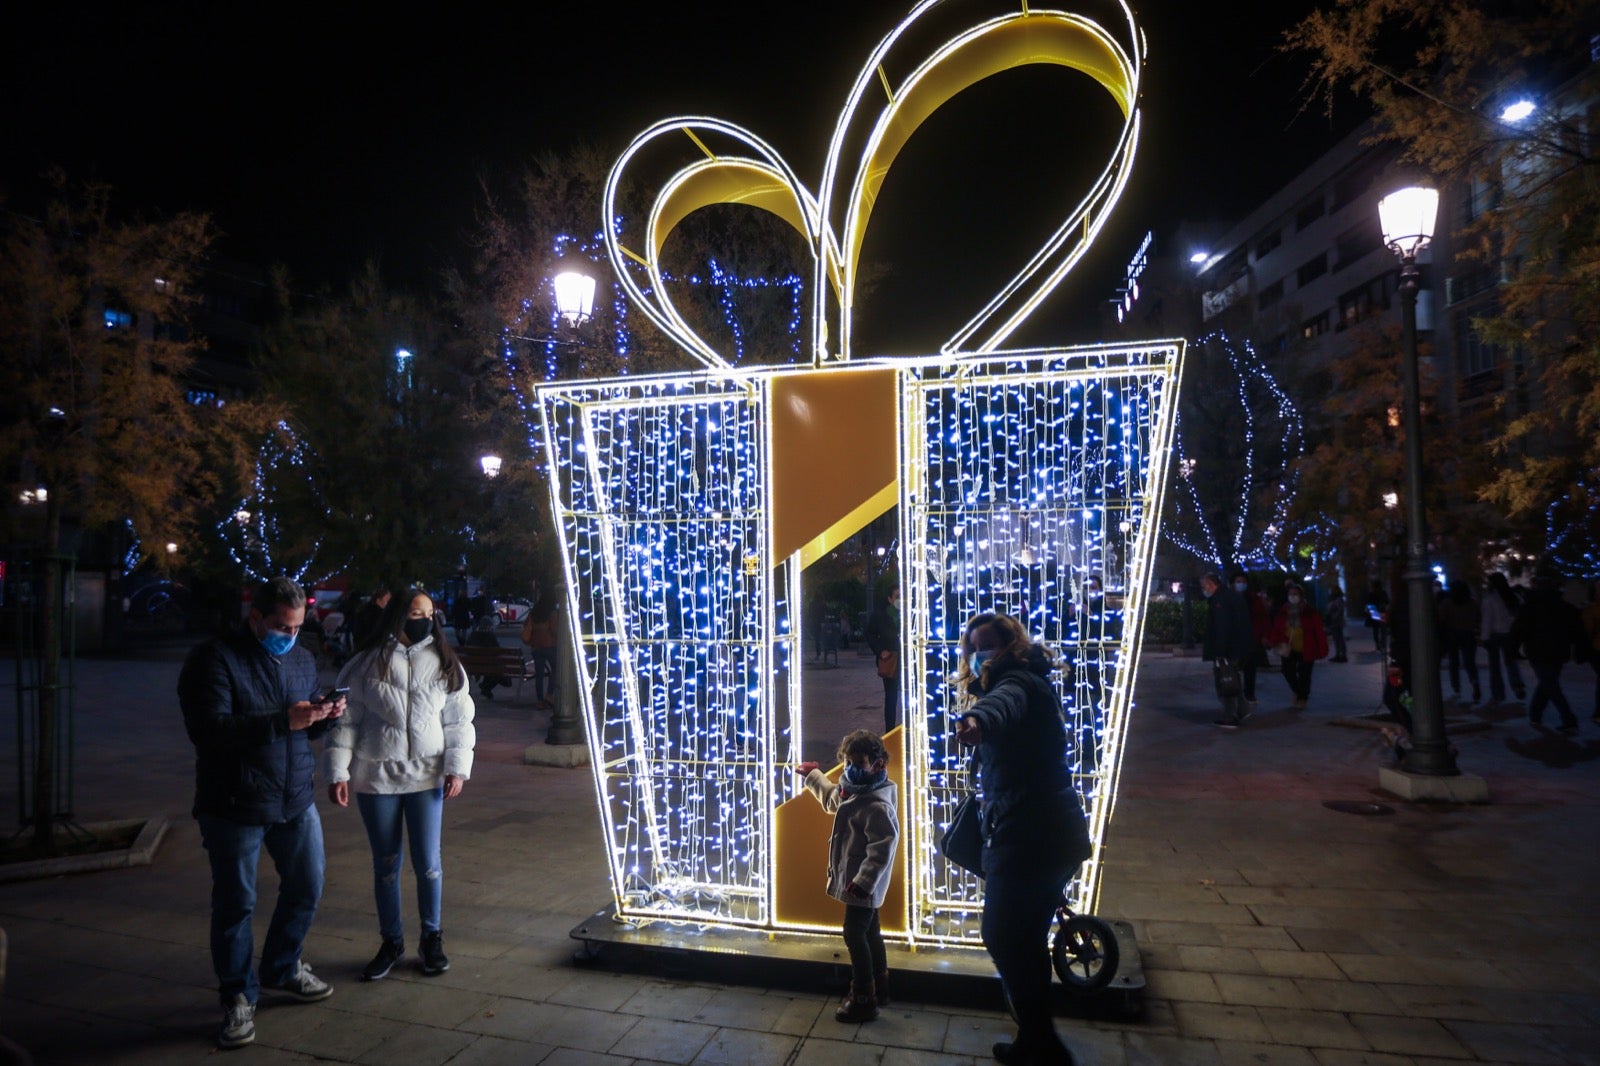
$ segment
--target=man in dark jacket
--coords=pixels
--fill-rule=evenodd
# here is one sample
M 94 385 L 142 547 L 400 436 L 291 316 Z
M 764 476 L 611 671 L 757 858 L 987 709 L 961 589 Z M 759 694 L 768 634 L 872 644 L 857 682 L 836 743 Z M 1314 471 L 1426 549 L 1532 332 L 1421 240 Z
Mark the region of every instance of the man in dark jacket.
M 1255 649 L 1254 633 L 1249 605 L 1238 591 L 1223 584 L 1219 574 L 1212 572 L 1201 576 L 1202 591 L 1208 602 L 1208 617 L 1203 646 L 1203 658 L 1218 663 L 1230 663 L 1241 668 L 1247 656 L 1253 656 Z M 1236 730 L 1249 715 L 1240 694 L 1224 695 L 1218 692 L 1224 716 L 1213 723 L 1223 730 Z
M 1581 658 L 1588 644 L 1578 609 L 1561 596 L 1558 578 L 1551 575 L 1539 575 L 1512 624 L 1509 638 L 1511 648 L 1518 649 L 1529 662 L 1538 681 L 1527 706 L 1530 723 L 1539 726 L 1547 703 L 1553 703 L 1560 716 L 1560 731 L 1573 735 L 1579 730 L 1576 717 L 1560 685 L 1560 675 L 1564 664 L 1577 652 Z
M 313 654 L 294 645 L 306 614 L 306 595 L 293 581 L 282 577 L 264 582 L 254 590 L 251 608 L 242 627 L 194 648 L 180 673 L 178 692 L 187 731 L 196 751 L 196 791 L 193 809 L 212 868 L 211 952 L 225 1014 L 217 1045 L 229 1049 L 253 1042 L 255 1005 L 262 986 L 306 1003 L 326 998 L 333 990 L 301 960 L 302 946 L 320 900 L 325 862 L 321 823 L 314 801 L 315 754 L 311 745 L 344 710 L 344 698 L 311 703 L 317 679 Z M 251 968 L 257 867 L 263 845 L 272 858 L 280 879 L 278 897 L 262 952 L 258 981 Z

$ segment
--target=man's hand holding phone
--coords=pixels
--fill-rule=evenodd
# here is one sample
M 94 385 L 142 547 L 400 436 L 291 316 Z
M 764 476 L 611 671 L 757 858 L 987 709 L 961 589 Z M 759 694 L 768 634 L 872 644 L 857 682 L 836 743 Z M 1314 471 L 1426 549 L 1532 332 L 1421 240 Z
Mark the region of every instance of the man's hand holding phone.
M 290 730 L 305 729 L 322 720 L 342 716 L 346 708 L 347 687 L 340 687 L 328 691 L 318 696 L 314 700 L 297 702 L 288 708 Z

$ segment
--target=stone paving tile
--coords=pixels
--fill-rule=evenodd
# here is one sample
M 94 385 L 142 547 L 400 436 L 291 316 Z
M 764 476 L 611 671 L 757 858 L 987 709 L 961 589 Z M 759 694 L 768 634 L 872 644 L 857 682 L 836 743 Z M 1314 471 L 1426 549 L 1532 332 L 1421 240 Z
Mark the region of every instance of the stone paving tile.
M 603 1011 L 616 1011 L 632 997 L 637 987 L 636 980 L 615 974 L 569 969 L 558 973 L 552 971 L 550 976 L 566 978 L 544 997 L 545 1002 Z
M 1062 1039 L 1078 1063 L 1091 1064 L 1095 1066 L 1119 1066 L 1126 1061 L 1126 1052 L 1124 1034 L 1116 1031 L 1106 1031 L 1058 1024 L 1057 1029 Z
M 783 1034 L 724 1028 L 718 1031 L 693 1062 L 697 1066 L 748 1066 L 755 1063 L 784 1063 L 799 1044 L 799 1038 Z
M 1330 979 L 1337 979 L 1343 975 L 1336 965 L 1324 953 L 1293 950 L 1254 949 L 1253 953 L 1262 970 L 1269 975 L 1276 976 Z
M 1262 1007 L 1257 1009 L 1261 1020 L 1270 1034 L 1270 1039 L 1277 1043 L 1307 1047 L 1367 1049 L 1371 1046 L 1344 1015 L 1333 1012 Z
M 1264 1066 L 1315 1066 L 1315 1061 L 1310 1051 L 1301 1047 L 1219 1040 L 1215 1046 L 1221 1062 L 1230 1066 L 1237 1064 L 1260 1064 Z
M 772 1032 L 797 998 L 808 1004 L 817 1001 L 812 997 L 797 997 L 778 994 L 767 995 L 758 990 L 725 988 L 716 990 L 700 1008 L 685 1019 L 714 1026 Z
M 263 1010 L 258 1006 L 256 1022 L 258 1044 L 346 1062 L 355 1061 L 385 1041 L 394 1030 L 396 1024 L 388 1019 L 331 1011 L 314 1011 L 301 1004 L 289 1017 L 289 1009 Z
M 1442 1023 L 1475 1056 L 1492 1062 L 1522 1064 L 1566 1064 L 1575 1060 L 1569 1058 L 1556 1031 L 1535 1026 L 1461 1021 L 1452 1020 Z
M 376 982 L 354 982 L 339 986 L 325 1005 L 333 1009 L 443 1028 L 455 1028 L 484 1009 L 496 998 L 489 994 L 472 990 L 452 988 L 440 983 L 448 978 L 454 969 L 450 973 L 431 979 L 402 980 L 392 977 Z
M 707 1003 L 716 990 L 712 986 L 682 985 L 657 981 L 651 981 L 638 989 L 616 1009 L 623 1013 L 643 1015 L 656 1018 L 679 1019 L 691 1017 Z
M 1511 988 L 1509 980 L 1489 963 L 1470 959 L 1445 959 L 1424 957 L 1357 955 L 1335 953 L 1330 956 L 1350 980 L 1361 982 L 1377 982 L 1485 989 Z
M 1231 1004 L 1307 1009 L 1311 1006 L 1291 978 L 1240 974 L 1220 973 L 1215 975 L 1215 982 L 1224 1003 Z
M 815 1000 L 785 996 L 786 1004 L 771 1026 L 773 1032 L 799 1036 L 819 1030 L 823 1019 L 832 1020 L 832 1010 L 836 1004 L 829 1000 Z
M 1202 923 L 1153 921 L 1137 926 L 1135 932 L 1141 946 L 1177 944 L 1198 946 L 1293 949 L 1298 946 L 1285 929 L 1234 925 L 1222 926 Z
M 1220 947 L 1206 947 L 1182 945 L 1177 948 L 1178 968 L 1191 972 L 1263 974 L 1264 970 L 1252 951 L 1242 948 Z
M 1408 1056 L 1347 1049 L 1313 1049 L 1311 1053 L 1318 1066 L 1419 1066 L 1418 1060 Z
M 1173 1009 L 1178 1029 L 1184 1037 L 1217 1040 L 1228 1040 L 1257 1043 L 1271 1041 L 1273 1037 L 1255 1007 L 1219 1004 L 1173 1003 Z
M 624 1057 L 569 1048 L 554 1048 L 547 1057 L 540 1061 L 540 1066 L 633 1066 L 633 1060 Z M 523 1061 L 518 1059 L 506 1059 L 506 1066 Z
M 1127 1066 L 1234 1066 L 1222 1059 L 1214 1041 L 1157 1034 L 1129 1033 L 1124 1040 L 1124 1060 Z
M 458 1056 L 479 1038 L 471 1034 L 424 1026 L 413 1025 L 393 1030 L 375 1046 L 356 1058 L 355 1062 L 369 1066 L 387 1066 L 402 1062 L 409 1066 L 441 1066 L 446 1063 L 459 1062 Z M 520 1061 L 538 1061 L 524 1056 Z
M 640 1020 L 637 1016 L 612 1014 L 608 1012 L 506 998 L 495 1000 L 477 1015 L 463 1023 L 460 1028 L 469 1031 L 588 1051 L 605 1052 Z
M 1166 969 L 1156 970 L 1147 970 L 1147 995 L 1164 999 L 1219 1003 L 1223 1001 L 1214 976 L 1210 974 Z
M 996 1041 L 1013 1039 L 1015 1030 L 1009 1019 L 961 1014 L 951 1016 L 947 1028 L 943 1052 L 955 1055 L 969 1055 L 982 1060 L 992 1059 L 991 1048 Z
M 557 1049 L 547 1044 L 532 1043 L 486 1035 L 468 1035 L 473 1040 L 449 1062 L 449 1066 L 506 1066 L 526 1064 L 538 1064 L 542 1066 Z M 390 1064 L 403 1060 L 390 1059 Z
M 1433 1019 L 1352 1013 L 1348 1015 L 1350 1021 L 1366 1040 L 1371 1047 L 1393 1053 L 1412 1055 L 1425 1055 L 1444 1058 L 1469 1058 L 1471 1053 L 1438 1021 Z
M 953 1055 L 931 1052 L 924 1050 L 914 1050 L 899 1048 L 887 1048 L 881 1060 L 881 1066 L 977 1066 L 978 1060 L 971 1056 Z
M 808 1037 L 803 1041 L 794 1057 L 785 1066 L 879 1066 L 885 1054 L 884 1047 L 816 1037 Z
M 1361 933 L 1348 929 L 1317 927 L 1289 927 L 1284 931 L 1301 950 L 1309 952 L 1374 953 L 1374 950 Z
M 670 1063 L 690 1063 L 716 1034 L 717 1027 L 652 1017 L 642 1019 L 608 1050 L 608 1054 L 641 1058 Z
M 1403 1008 L 1381 988 L 1366 984 L 1357 984 L 1342 980 L 1330 980 L 1295 977 L 1294 982 L 1304 997 L 1309 1009 L 1349 1012 L 1357 1011 L 1373 1014 L 1404 1014 Z
M 1507 1020 L 1497 995 L 1493 992 L 1468 988 L 1440 987 L 1418 984 L 1364 984 L 1349 984 L 1352 988 L 1373 988 L 1382 993 L 1396 1004 L 1398 1013 L 1408 1016 L 1488 1022 Z M 1529 1018 L 1535 1022 L 1551 1019 Z
M 844 1025 L 831 1018 L 831 1009 L 822 1016 L 832 1021 L 837 1028 L 850 1034 L 848 1038 L 854 1041 L 890 1046 L 935 1051 L 944 1048 L 950 1021 L 949 1015 L 921 1010 L 909 1010 L 895 1005 L 880 1012 L 879 1018 L 870 1023 L 853 1026 Z

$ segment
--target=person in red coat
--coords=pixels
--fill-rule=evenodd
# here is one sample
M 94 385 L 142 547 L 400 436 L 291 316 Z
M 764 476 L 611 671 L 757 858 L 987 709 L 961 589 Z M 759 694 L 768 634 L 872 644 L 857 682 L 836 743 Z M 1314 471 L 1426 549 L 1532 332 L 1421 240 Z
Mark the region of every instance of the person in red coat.
M 1301 708 L 1307 707 L 1314 663 L 1328 656 L 1328 643 L 1324 625 L 1318 611 L 1305 600 L 1303 589 L 1291 581 L 1285 585 L 1286 600 L 1274 616 L 1270 637 L 1273 650 L 1282 657 L 1282 672 L 1294 696 L 1294 707 Z

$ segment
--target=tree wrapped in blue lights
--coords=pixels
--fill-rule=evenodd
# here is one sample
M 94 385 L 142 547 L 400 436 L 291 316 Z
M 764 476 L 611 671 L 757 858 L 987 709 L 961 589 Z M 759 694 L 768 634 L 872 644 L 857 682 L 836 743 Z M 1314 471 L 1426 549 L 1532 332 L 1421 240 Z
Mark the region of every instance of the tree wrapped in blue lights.
M 248 581 L 260 581 L 284 574 L 303 585 L 315 584 L 340 571 L 342 565 L 318 564 L 324 536 L 304 521 L 305 515 L 328 512 L 322 494 L 309 472 L 317 457 L 308 444 L 285 422 L 279 421 L 257 452 L 250 493 L 215 527 L 232 561 Z
M 1188 352 L 1176 436 L 1170 510 L 1162 530 L 1168 542 L 1217 571 L 1289 568 L 1301 529 L 1293 524 L 1293 506 L 1300 479 L 1294 462 L 1306 451 L 1301 413 L 1249 341 L 1236 341 L 1220 331 L 1202 337 Z

